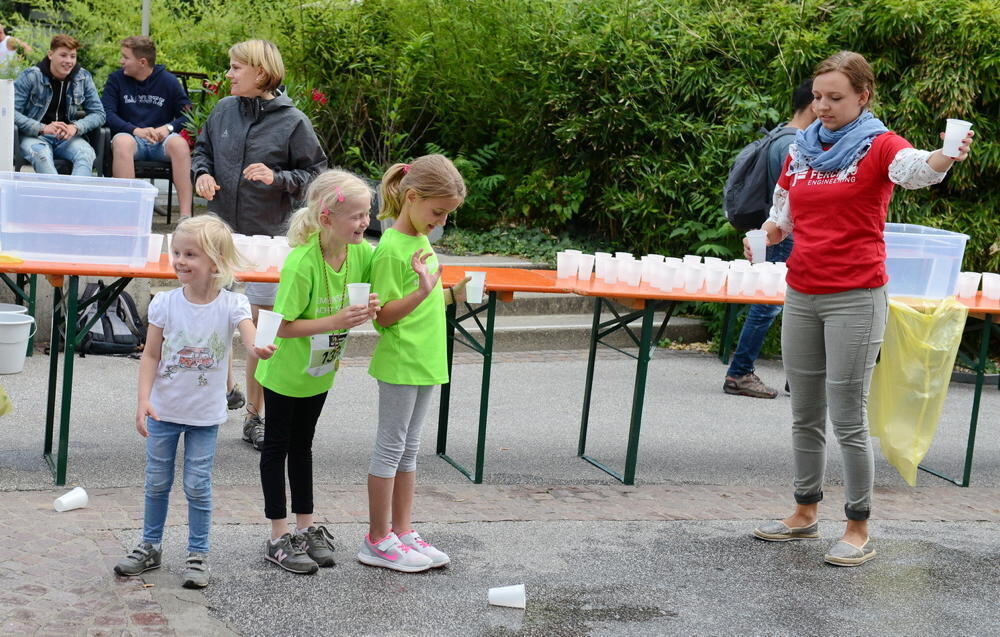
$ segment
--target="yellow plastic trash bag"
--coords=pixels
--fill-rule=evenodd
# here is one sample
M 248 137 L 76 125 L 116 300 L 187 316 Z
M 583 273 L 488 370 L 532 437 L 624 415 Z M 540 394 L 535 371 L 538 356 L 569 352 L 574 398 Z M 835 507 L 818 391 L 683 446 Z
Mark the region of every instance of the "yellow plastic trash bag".
M 969 309 L 952 298 L 917 307 L 895 300 L 890 300 L 888 320 L 879 362 L 874 370 L 868 404 L 868 412 L 871 435 L 880 438 L 881 451 L 889 463 L 896 468 L 910 486 L 915 486 L 918 466 L 925 456 L 934 438 L 952 374 L 954 363 Z
M 4 389 L 0 386 L 0 417 L 9 413 L 13 410 L 13 405 L 8 395 Z

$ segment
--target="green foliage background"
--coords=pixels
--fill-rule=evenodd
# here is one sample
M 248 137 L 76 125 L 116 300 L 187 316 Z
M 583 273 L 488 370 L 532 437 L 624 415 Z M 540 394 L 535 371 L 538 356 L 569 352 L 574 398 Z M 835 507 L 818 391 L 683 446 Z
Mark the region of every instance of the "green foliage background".
M 877 72 L 876 114 L 917 147 L 936 148 L 947 116 L 973 120 L 978 139 L 969 162 L 955 167 L 943 185 L 916 192 L 897 190 L 889 219 L 963 231 L 971 236 L 964 268 L 1000 271 L 1000 146 L 997 141 L 1000 118 L 1000 5 L 994 0 L 742 0 L 376 0 L 293 3 L 263 0 L 155 0 L 152 23 L 163 61 L 174 70 L 224 71 L 229 44 L 250 37 L 270 37 L 282 48 L 292 89 L 318 88 L 329 96 L 329 104 L 309 111 L 333 162 L 376 176 L 387 164 L 437 148 L 475 163 L 469 190 L 490 194 L 471 199 L 455 220 L 464 227 L 532 226 L 559 235 L 598 237 L 607 247 L 672 254 L 736 254 L 736 238 L 721 216 L 720 193 L 731 157 L 760 129 L 787 118 L 790 91 L 825 56 L 844 48 L 863 53 Z M 139 0 L 65 0 L 53 24 L 89 44 L 82 61 L 101 78 L 116 65 L 118 39 L 139 32 Z

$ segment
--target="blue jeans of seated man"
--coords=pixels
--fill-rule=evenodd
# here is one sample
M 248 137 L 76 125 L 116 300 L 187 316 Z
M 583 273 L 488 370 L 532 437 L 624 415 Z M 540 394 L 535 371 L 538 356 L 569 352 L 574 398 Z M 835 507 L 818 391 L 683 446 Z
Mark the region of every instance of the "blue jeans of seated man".
M 178 440 L 184 435 L 183 487 L 188 502 L 189 552 L 208 552 L 212 507 L 212 472 L 219 426 L 194 426 L 160 421 L 147 417 L 148 436 L 146 443 L 147 459 L 145 473 L 145 499 L 143 541 L 155 544 L 161 542 L 168 509 L 169 497 L 173 481 Z
M 60 139 L 50 135 L 43 135 L 39 137 L 20 137 L 20 146 L 23 158 L 31 163 L 35 173 L 57 174 L 53 159 L 63 159 L 73 163 L 72 175 L 80 176 L 91 176 L 96 156 L 94 149 L 84 138 L 78 136 L 68 139 Z
M 755 371 L 754 363 L 758 357 L 768 331 L 777 316 L 782 310 L 782 305 L 753 304 L 749 308 L 732 361 L 727 372 L 728 377 L 740 377 Z M 786 239 L 775 245 L 767 247 L 766 260 L 772 262 L 786 262 L 791 253 L 793 245 L 793 239 L 790 234 Z

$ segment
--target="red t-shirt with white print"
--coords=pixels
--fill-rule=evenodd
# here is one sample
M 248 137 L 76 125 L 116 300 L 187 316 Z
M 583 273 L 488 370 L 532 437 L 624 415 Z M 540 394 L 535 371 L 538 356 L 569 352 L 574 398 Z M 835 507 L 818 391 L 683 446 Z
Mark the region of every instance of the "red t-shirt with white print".
M 874 138 L 870 150 L 856 165 L 853 172 L 843 181 L 838 180 L 836 172 L 826 173 L 810 170 L 790 175 L 787 170 L 790 160 L 786 159 L 785 168 L 777 183 L 789 192 L 789 208 L 795 242 L 791 256 L 787 263 L 787 282 L 794 290 L 807 294 L 827 294 L 862 288 L 877 288 L 888 282 L 885 264 L 886 255 L 883 230 L 894 185 L 888 178 L 888 169 L 899 150 L 912 147 L 906 140 L 891 131 Z

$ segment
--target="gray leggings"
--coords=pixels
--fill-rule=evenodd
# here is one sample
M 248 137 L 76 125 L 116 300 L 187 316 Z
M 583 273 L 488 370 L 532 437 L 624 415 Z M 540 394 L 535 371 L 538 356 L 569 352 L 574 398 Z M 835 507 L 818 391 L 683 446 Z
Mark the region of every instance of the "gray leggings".
M 422 426 L 430 404 L 434 386 L 399 385 L 378 381 L 379 391 L 379 404 L 378 425 L 375 446 L 370 462 L 369 474 L 381 478 L 393 478 L 398 472 L 413 472 L 416 468 L 416 457 L 419 449 Z
M 782 356 L 790 389 L 793 424 L 792 433 L 795 473 L 795 501 L 800 504 L 812 504 L 821 501 L 826 458 L 826 423 L 828 414 L 841 448 L 844 463 L 847 519 L 866 520 L 870 513 L 873 484 L 874 462 L 867 421 L 867 400 L 872 374 L 884 335 L 888 306 L 887 290 L 883 287 L 871 289 L 857 289 L 839 293 L 811 295 L 788 289 L 785 299 L 782 333 Z

